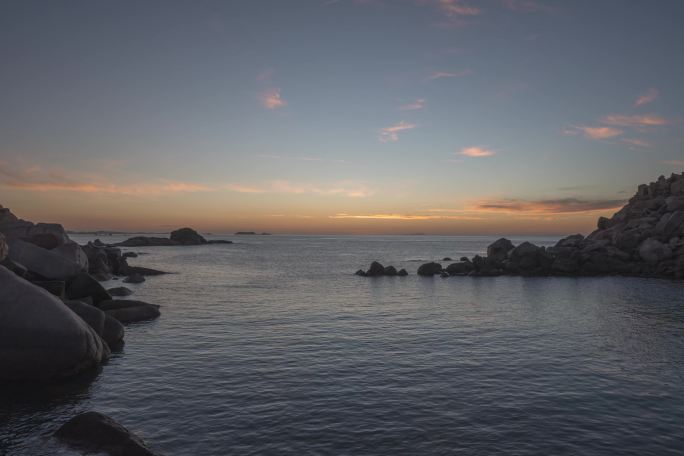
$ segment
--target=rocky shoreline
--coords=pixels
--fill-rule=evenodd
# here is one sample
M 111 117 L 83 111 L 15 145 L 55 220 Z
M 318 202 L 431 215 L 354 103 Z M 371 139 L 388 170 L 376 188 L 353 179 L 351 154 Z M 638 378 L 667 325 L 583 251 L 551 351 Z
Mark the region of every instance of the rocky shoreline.
M 111 353 L 124 347 L 125 325 L 159 318 L 161 306 L 127 298 L 133 291 L 123 286 L 105 289 L 100 282 L 121 279 L 125 283 L 142 283 L 146 277 L 167 273 L 163 271 L 128 264 L 128 258 L 138 257 L 134 252 L 123 252 L 119 247 L 163 245 L 186 246 L 225 243 L 232 241 L 208 241 L 191 228 L 183 228 L 172 232 L 169 238 L 133 238 L 115 245 L 107 245 L 98 240 L 81 245 L 70 239 L 61 224 L 35 223 L 17 218 L 9 209 L 0 206 L 0 384 L 15 385 L 36 383 L 41 384 L 75 380 L 105 364 Z M 59 438 L 87 451 L 103 451 L 113 455 L 153 454 L 142 441 L 109 418 L 93 411 L 76 417 L 56 433 Z
M 670 279 L 684 279 L 684 174 L 673 174 L 668 178 L 661 176 L 654 183 L 639 185 L 636 193 L 627 204 L 610 218 L 600 217 L 597 223 L 597 229 L 586 237 L 580 234 L 571 235 L 560 240 L 552 247 L 540 247 L 526 241 L 516 246 L 506 238 L 498 239 L 487 248 L 486 256 L 463 257 L 458 261 L 444 266 L 438 262 L 425 263 L 418 268 L 417 274 L 421 276 L 499 276 L 503 275 L 532 276 L 596 276 L 613 275 Z M 383 273 L 388 269 L 375 261 L 367 271 L 359 270 L 355 275 L 370 277 L 400 275 Z

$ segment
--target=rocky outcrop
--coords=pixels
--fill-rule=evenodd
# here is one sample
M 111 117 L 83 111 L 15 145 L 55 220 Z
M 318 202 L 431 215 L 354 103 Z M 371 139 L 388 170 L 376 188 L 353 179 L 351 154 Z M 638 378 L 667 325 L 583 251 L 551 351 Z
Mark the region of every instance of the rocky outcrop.
M 66 280 L 78 274 L 82 269 L 80 265 L 50 250 L 45 249 L 34 244 L 18 239 L 14 239 L 9 241 L 9 259 L 23 265 L 30 271 L 45 279 L 53 279 Z
M 133 291 L 127 287 L 121 286 L 122 287 L 117 287 L 111 288 L 107 290 L 108 294 L 115 297 L 124 297 L 133 294 Z
M 170 246 L 192 246 L 210 244 L 232 244 L 232 241 L 224 240 L 216 240 L 208 241 L 195 230 L 189 227 L 185 227 L 171 232 L 169 238 L 144 236 L 138 236 L 130 238 L 120 243 L 114 244 L 114 246 L 125 247 L 147 247 Z
M 187 227 L 170 232 L 170 240 L 180 245 L 198 245 L 207 244 L 207 240 L 203 237 L 196 231 L 191 228 Z
M 111 418 L 98 412 L 90 411 L 78 415 L 70 419 L 55 432 L 55 437 L 69 445 L 89 453 L 106 454 L 113 456 L 154 456 L 159 454 L 152 451 L 141 438 L 137 436 Z
M 129 323 L 150 320 L 157 318 L 160 314 L 159 310 L 159 306 L 140 301 L 132 300 L 112 300 L 99 303 L 98 307 L 106 313 L 122 323 Z
M 367 271 L 359 270 L 354 274 L 356 275 L 366 277 L 397 276 L 404 276 L 408 275 L 407 270 L 402 269 L 398 271 L 394 266 L 388 266 L 386 267 L 374 260 Z
M 143 236 L 136 236 L 138 237 L 133 237 L 119 243 L 115 244 L 116 246 L 127 247 L 138 247 L 161 246 L 171 246 L 180 245 L 176 242 L 175 242 L 168 238 L 153 237 Z
M 109 349 L 96 332 L 57 298 L 46 291 L 17 276 L 0 265 L 0 347 L 0 380 L 45 380 L 72 376 L 96 366 L 109 357 Z
M 80 273 L 70 280 L 66 289 L 66 297 L 69 299 L 78 299 L 90 297 L 95 305 L 105 300 L 111 300 L 111 296 L 98 281 L 88 274 L 86 273 Z
M 435 262 L 432 262 L 421 265 L 416 273 L 421 276 L 429 276 L 440 275 L 443 270 L 441 264 Z
M 5 259 L 8 255 L 8 246 L 5 240 L 4 234 L 0 233 L 0 262 L 4 261 Z

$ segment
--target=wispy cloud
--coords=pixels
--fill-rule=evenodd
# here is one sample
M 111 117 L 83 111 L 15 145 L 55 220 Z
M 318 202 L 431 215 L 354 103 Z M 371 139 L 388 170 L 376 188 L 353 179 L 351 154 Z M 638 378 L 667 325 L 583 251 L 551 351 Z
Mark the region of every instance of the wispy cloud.
M 481 217 L 462 215 L 433 215 L 411 214 L 380 213 L 376 214 L 355 214 L 339 213 L 328 217 L 334 219 L 347 219 L 380 220 L 403 220 L 407 221 L 436 220 L 481 220 Z
M 671 122 L 664 118 L 655 114 L 635 115 L 630 115 L 613 114 L 602 117 L 601 122 L 607 125 L 626 127 L 642 127 L 661 126 L 670 124 Z
M 383 128 L 380 130 L 379 139 L 382 142 L 394 142 L 398 141 L 399 137 L 398 138 L 399 133 L 406 130 L 410 130 L 416 128 L 416 124 L 409 123 L 402 120 L 398 123 L 392 126 Z
M 346 160 L 340 159 L 330 159 L 322 157 L 312 156 L 294 156 L 286 155 L 264 154 L 258 154 L 257 157 L 259 158 L 271 160 L 293 160 L 297 161 L 318 162 L 341 163 L 346 163 Z
M 461 71 L 452 72 L 440 71 L 436 71 L 430 74 L 428 78 L 429 80 L 433 80 L 445 78 L 451 78 L 462 77 L 470 75 L 473 72 L 469 69 L 459 70 Z
M 410 103 L 400 106 L 400 110 L 419 110 L 424 108 L 426 100 L 421 98 Z
M 507 8 L 513 11 L 522 12 L 552 12 L 553 8 L 549 5 L 537 0 L 501 0 L 502 4 Z
M 581 134 L 588 139 L 598 140 L 602 140 L 614 138 L 623 134 L 623 130 L 610 127 L 599 127 L 577 126 L 572 126 L 563 132 L 568 135 L 574 135 Z
M 109 178 L 85 173 L 77 175 L 55 168 L 48 169 L 38 166 L 33 166 L 22 169 L 10 166 L 4 163 L 0 163 L 0 186 L 30 191 L 48 192 L 53 191 L 65 191 L 70 192 L 112 194 L 132 196 L 152 196 L 166 194 L 189 193 L 211 191 L 211 188 L 205 185 L 179 181 L 165 180 L 160 180 L 153 182 L 146 182 L 114 183 Z
M 638 97 L 635 102 L 633 106 L 637 107 L 648 104 L 656 100 L 660 95 L 658 90 L 654 88 L 650 88 L 643 94 Z
M 433 0 L 433 2 L 442 13 L 449 17 L 474 16 L 482 14 L 482 10 L 478 8 L 469 5 L 462 0 Z
M 684 166 L 684 160 L 665 160 L 660 163 L 674 166 Z
M 646 141 L 640 139 L 632 138 L 625 138 L 621 140 L 621 141 L 625 144 L 636 147 L 645 148 L 650 148 L 654 146 L 650 143 Z
M 516 213 L 551 214 L 580 213 L 602 211 L 616 209 L 624 205 L 625 200 L 609 199 L 560 198 L 556 199 L 526 200 L 524 199 L 498 199 L 479 201 L 472 206 L 471 210 L 479 212 Z
M 281 97 L 281 88 L 268 88 L 259 94 L 259 99 L 264 107 L 268 109 L 276 109 L 281 108 L 287 105 L 287 102 Z
M 337 196 L 353 198 L 364 198 L 373 195 L 374 191 L 367 186 L 356 182 L 344 181 L 332 184 L 325 185 L 321 185 L 302 183 L 295 183 L 284 180 L 278 180 L 258 185 L 228 184 L 222 186 L 223 189 L 240 193 L 246 193 L 259 194 L 263 193 L 284 194 L 312 194 L 326 196 Z
M 473 146 L 471 147 L 467 147 L 462 149 L 459 154 L 464 156 L 471 157 L 479 158 L 484 157 L 488 157 L 496 155 L 495 151 L 490 149 L 478 146 Z

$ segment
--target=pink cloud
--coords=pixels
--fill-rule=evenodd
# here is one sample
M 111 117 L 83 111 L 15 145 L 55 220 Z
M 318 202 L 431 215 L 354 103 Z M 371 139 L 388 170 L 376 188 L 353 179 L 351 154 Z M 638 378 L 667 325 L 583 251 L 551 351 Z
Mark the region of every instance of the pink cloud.
M 605 116 L 601 120 L 602 123 L 609 125 L 627 127 L 639 127 L 658 126 L 667 125 L 671 122 L 655 114 L 635 115 L 626 115 L 613 114 Z
M 402 110 L 419 110 L 424 108 L 425 104 L 425 99 L 416 99 L 414 102 L 403 105 L 399 108 Z
M 624 138 L 622 142 L 628 145 L 644 148 L 651 148 L 652 144 L 643 140 L 638 139 L 634 139 Z
M 402 120 L 399 123 L 389 127 L 382 128 L 380 131 L 379 140 L 382 142 L 394 142 L 398 141 L 399 137 L 398 136 L 399 132 L 416 128 L 415 124 L 408 123 Z
M 287 105 L 287 102 L 281 97 L 281 88 L 268 88 L 258 96 L 263 106 L 269 109 L 274 109 L 281 108 Z
M 468 147 L 461 150 L 460 155 L 479 158 L 482 157 L 487 157 L 496 155 L 496 152 L 490 149 L 485 148 L 477 146 L 471 146 L 473 147 Z
M 474 16 L 479 15 L 483 12 L 479 8 L 473 7 L 466 4 L 461 0 L 435 0 L 435 3 L 438 9 L 446 15 L 450 17 L 465 16 Z
M 608 127 L 595 127 L 577 126 L 573 126 L 569 129 L 565 129 L 564 133 L 570 135 L 575 135 L 580 133 L 584 136 L 589 139 L 597 140 L 601 140 L 613 138 L 619 136 L 624 133 L 622 130 L 614 128 Z
M 473 72 L 469 69 L 454 72 L 436 71 L 431 74 L 427 79 L 434 80 L 444 78 L 464 77 L 469 75 Z
M 634 104 L 635 108 L 643 105 L 648 104 L 656 100 L 660 95 L 658 90 L 654 88 L 650 88 L 643 94 L 638 97 Z

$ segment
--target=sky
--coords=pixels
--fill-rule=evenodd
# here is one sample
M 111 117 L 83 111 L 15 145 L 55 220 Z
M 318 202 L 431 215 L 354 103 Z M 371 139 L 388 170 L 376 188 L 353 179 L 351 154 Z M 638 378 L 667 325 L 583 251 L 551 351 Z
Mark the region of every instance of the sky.
M 684 2 L 677 0 L 298 0 L 193 1 L 2 0 L 0 8 L 0 203 L 27 220 L 62 223 L 71 230 L 167 231 L 184 225 L 221 234 L 241 230 L 281 233 L 402 234 L 589 234 L 600 215 L 611 215 L 635 193 L 637 185 L 684 169 L 684 27 Z

